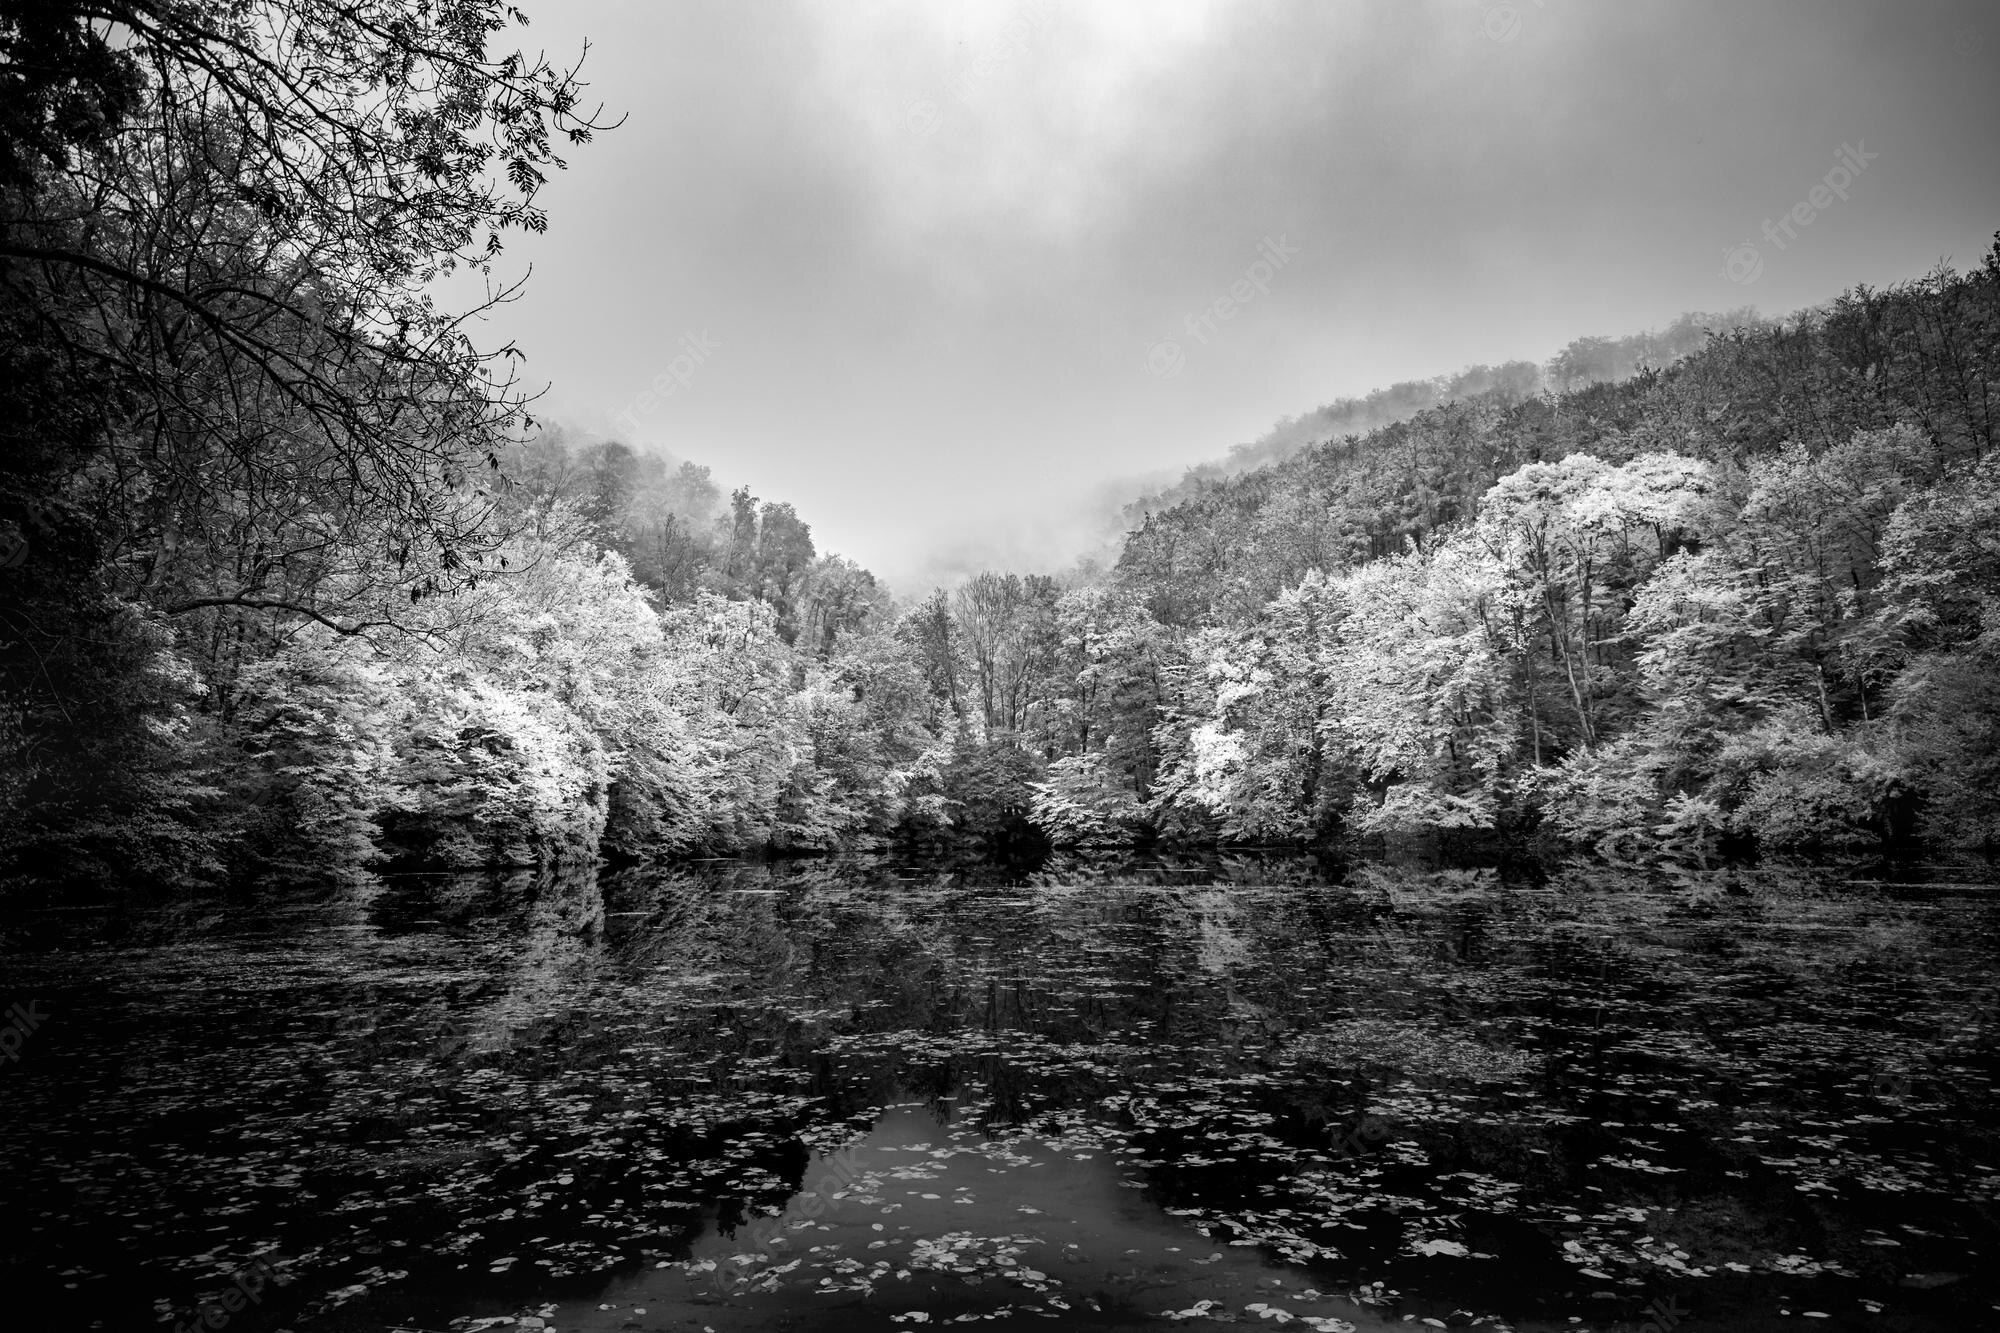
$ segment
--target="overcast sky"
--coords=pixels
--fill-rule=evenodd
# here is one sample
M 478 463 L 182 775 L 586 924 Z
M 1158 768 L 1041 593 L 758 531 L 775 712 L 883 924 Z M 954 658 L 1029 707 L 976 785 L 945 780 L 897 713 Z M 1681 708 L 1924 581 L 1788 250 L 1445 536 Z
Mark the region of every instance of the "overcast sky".
M 1214 458 L 1289 414 L 1393 382 L 1516 357 L 1544 359 L 1573 337 L 1658 327 L 1686 309 L 1789 311 L 1853 285 L 1914 277 L 1943 257 L 1976 266 L 2000 222 L 1999 4 L 1619 0 L 1401 3 L 900 3 L 526 0 L 533 42 L 560 56 L 591 40 L 586 77 L 626 126 L 577 151 L 546 193 L 552 228 L 509 252 L 535 269 L 526 297 L 493 320 L 492 341 L 518 340 L 554 418 L 710 463 L 719 481 L 794 502 L 820 541 L 910 590 L 934 553 L 978 540 L 999 559 L 1061 561 L 1065 515 L 1099 483 Z M 1819 197 L 1844 145 L 1869 155 Z M 1766 235 L 1797 204 L 1812 221 Z

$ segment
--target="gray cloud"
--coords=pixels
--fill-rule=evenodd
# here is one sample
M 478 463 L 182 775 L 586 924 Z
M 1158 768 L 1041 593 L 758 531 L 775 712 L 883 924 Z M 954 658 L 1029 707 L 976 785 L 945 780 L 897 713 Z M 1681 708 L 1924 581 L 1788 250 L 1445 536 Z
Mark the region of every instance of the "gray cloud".
M 1543 358 L 1575 336 L 1659 326 L 1682 310 L 1754 303 L 1773 312 L 1824 299 L 1848 283 L 1909 277 L 1945 254 L 1976 263 L 2000 214 L 1991 132 L 2000 104 L 1987 64 L 2000 14 L 1987 4 L 1517 2 L 1503 25 L 1477 0 L 1411 5 L 573 4 L 536 12 L 535 42 L 559 53 L 592 38 L 592 88 L 630 122 L 584 150 L 552 188 L 553 232 L 516 247 L 537 269 L 527 298 L 495 319 L 494 334 L 520 340 L 557 416 L 657 443 L 798 507 L 830 546 L 905 584 L 976 532 L 998 559 L 1054 559 L 1101 482 L 1211 459 L 1288 413 L 1395 381 L 1518 356 Z M 1854 190 L 1742 289 L 1723 275 L 1723 257 L 1820 180 L 1840 143 L 1861 139 L 1880 156 Z M 1283 236 L 1299 255 L 1197 344 L 1184 325 L 1229 295 L 1267 239 Z M 688 335 L 707 333 L 717 350 L 652 410 L 623 418 Z M 1150 374 L 1147 350 L 1165 339 L 1181 345 L 1174 373 Z

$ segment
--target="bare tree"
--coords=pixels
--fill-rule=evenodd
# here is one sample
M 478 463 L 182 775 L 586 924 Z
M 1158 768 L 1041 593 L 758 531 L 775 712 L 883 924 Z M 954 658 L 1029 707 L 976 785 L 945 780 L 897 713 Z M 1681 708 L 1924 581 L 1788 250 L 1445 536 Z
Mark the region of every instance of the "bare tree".
M 480 578 L 502 535 L 491 521 L 500 445 L 527 417 L 512 347 L 478 348 L 468 323 L 516 289 L 492 277 L 506 231 L 547 226 L 535 198 L 560 140 L 586 142 L 600 118 L 580 111 L 577 71 L 487 47 L 518 10 L 489 0 L 250 0 L 86 0 L 18 8 L 0 20 L 0 83 L 18 94 L 0 120 L 0 312 L 9 334 L 40 353 L 43 385 L 97 385 L 90 407 L 54 432 L 32 411 L 10 489 L 58 494 L 85 507 L 98 525 L 111 586 L 176 617 L 219 608 L 297 614 L 355 633 L 395 620 L 393 607 Z M 485 276 L 484 295 L 470 310 L 442 311 L 431 296 L 438 278 L 466 268 Z

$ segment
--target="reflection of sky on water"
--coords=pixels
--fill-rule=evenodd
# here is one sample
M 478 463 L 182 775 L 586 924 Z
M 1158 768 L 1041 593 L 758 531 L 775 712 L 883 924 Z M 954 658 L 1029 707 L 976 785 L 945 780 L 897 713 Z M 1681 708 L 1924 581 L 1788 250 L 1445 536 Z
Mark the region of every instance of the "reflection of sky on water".
M 693 1244 L 687 1258 L 609 1285 L 594 1306 L 572 1308 L 563 1323 L 582 1331 L 626 1329 L 635 1318 L 669 1325 L 680 1315 L 718 1327 L 876 1328 L 976 1319 L 981 1328 L 1042 1327 L 1052 1318 L 1100 1326 L 1157 1322 L 1160 1312 L 1195 1308 L 1204 1301 L 1236 1312 L 1257 1301 L 1299 1317 L 1328 1319 L 1327 1329 L 1354 1325 L 1354 1304 L 1311 1287 L 1294 1268 L 1269 1262 L 1256 1246 L 1215 1244 L 1145 1197 L 1144 1174 L 1112 1153 L 1037 1139 L 994 1139 L 919 1104 L 889 1107 L 865 1135 L 841 1151 L 816 1156 L 804 1175 L 807 1185 L 776 1216 L 722 1235 L 711 1227 Z

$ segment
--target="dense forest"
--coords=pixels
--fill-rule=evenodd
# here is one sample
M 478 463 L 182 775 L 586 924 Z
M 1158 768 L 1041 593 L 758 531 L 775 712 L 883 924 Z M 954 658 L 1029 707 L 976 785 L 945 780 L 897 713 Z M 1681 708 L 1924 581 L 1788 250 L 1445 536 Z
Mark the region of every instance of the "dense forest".
M 359 876 L 384 866 L 446 867 L 878 845 L 899 840 L 1313 842 L 1344 836 L 1532 832 L 1606 847 L 1829 847 L 1900 838 L 1975 845 L 2000 840 L 2000 485 L 1991 376 L 2000 335 L 2000 245 L 1981 268 L 1850 293 L 1785 319 L 1690 317 L 1660 336 L 1579 340 L 1545 367 L 1510 365 L 1323 408 L 1140 507 L 1115 569 L 1071 578 L 991 572 L 899 602 L 863 568 L 819 549 L 800 514 L 635 443 L 582 438 L 531 418 L 508 348 L 479 348 L 470 311 L 438 307 L 440 277 L 491 274 L 509 232 L 544 228 L 536 189 L 598 125 L 575 72 L 487 55 L 510 11 L 475 0 L 434 11 L 298 0 L 270 30 L 249 13 L 112 6 L 136 36 L 113 47 L 81 10 L 53 7 L 11 29 L 13 88 L 0 132 L 0 431 L 0 850 L 13 877 L 139 875 L 164 883 Z M 307 88 L 260 57 L 273 49 L 320 72 Z
M 1992 616 L 1999 537 L 1990 373 L 2000 301 L 2000 245 L 1976 274 L 1941 271 L 1883 292 L 1857 288 L 1827 305 L 1763 327 L 1718 329 L 1698 351 L 1625 380 L 1522 399 L 1476 394 L 1365 435 L 1322 442 L 1275 466 L 1205 487 L 1130 534 L 1117 585 L 1180 645 L 1139 812 L 1251 839 L 1311 837 L 1334 830 L 1536 828 L 1601 845 L 1741 841 L 1772 847 L 1824 847 L 1909 837 L 1980 845 L 1999 833 L 1991 781 L 1999 739 Z

